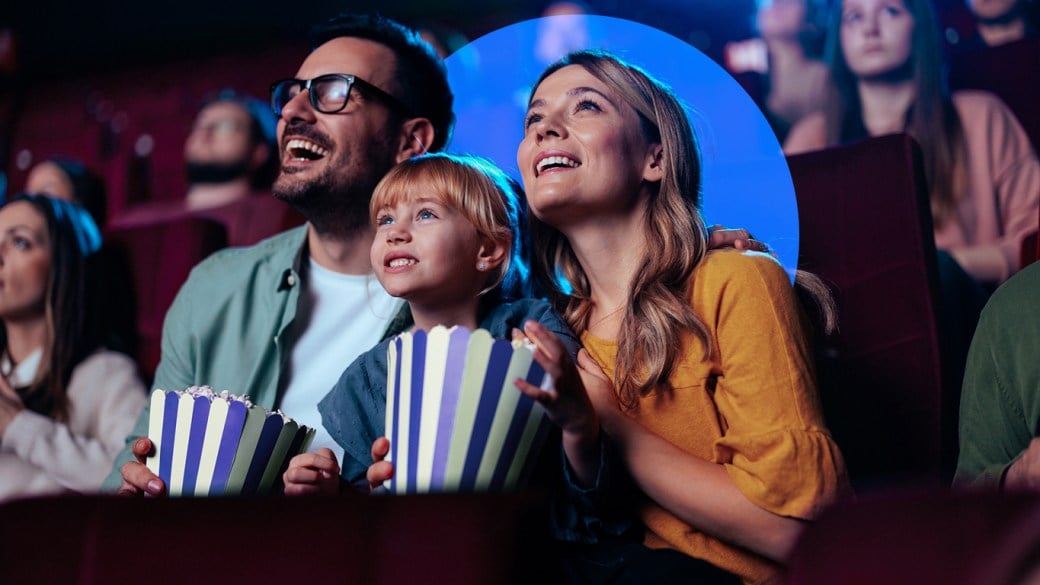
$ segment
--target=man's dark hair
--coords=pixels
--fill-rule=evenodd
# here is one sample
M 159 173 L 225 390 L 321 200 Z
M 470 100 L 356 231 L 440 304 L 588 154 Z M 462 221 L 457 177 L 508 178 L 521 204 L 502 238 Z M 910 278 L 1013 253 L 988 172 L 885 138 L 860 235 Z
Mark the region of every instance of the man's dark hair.
M 444 63 L 431 46 L 414 31 L 397 22 L 376 14 L 349 14 L 345 12 L 315 27 L 311 32 L 311 42 L 312 50 L 335 38 L 350 37 L 371 40 L 387 47 L 397 55 L 396 81 L 403 95 L 398 96 L 416 115 L 429 119 L 435 131 L 434 141 L 427 147 L 430 152 L 440 151 L 448 143 L 454 123 L 453 95 L 448 84 Z

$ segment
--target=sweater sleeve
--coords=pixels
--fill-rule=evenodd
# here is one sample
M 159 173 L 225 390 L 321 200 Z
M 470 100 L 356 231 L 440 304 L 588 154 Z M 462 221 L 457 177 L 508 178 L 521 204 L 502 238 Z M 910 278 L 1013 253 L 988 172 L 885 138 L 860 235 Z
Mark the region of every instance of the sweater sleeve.
M 344 450 L 341 472 L 342 479 L 358 488 L 367 488 L 366 471 L 372 463 L 371 448 L 374 441 L 385 434 L 386 389 L 387 363 L 385 356 L 390 342 L 385 341 L 358 357 L 345 371 L 335 385 L 319 403 L 318 408 L 324 428 Z
M 954 482 L 960 486 L 995 490 L 1000 488 L 1007 469 L 1028 447 L 1040 429 L 1040 363 L 1036 358 L 1040 343 L 1040 325 L 1036 319 L 1033 304 L 1040 286 L 1040 265 L 1035 264 L 1026 268 L 995 292 L 981 315 L 967 358 L 960 404 L 959 429 L 960 451 Z
M 813 372 L 810 349 L 794 293 L 782 267 L 771 258 L 757 253 L 737 256 L 742 262 L 721 263 L 721 274 L 701 286 L 719 288 L 701 293 L 717 300 L 713 318 L 721 370 L 715 386 L 715 401 L 725 430 L 714 446 L 715 460 L 722 463 L 741 491 L 756 504 L 779 515 L 810 519 L 849 489 L 842 455 L 824 424 Z
M 1011 111 L 996 97 L 980 92 L 958 92 L 956 102 L 961 109 L 961 117 L 964 122 L 966 139 L 974 141 L 968 147 L 970 154 L 978 160 L 967 161 L 972 173 L 990 177 L 992 185 L 972 184 L 972 197 L 984 198 L 984 205 L 996 207 L 995 237 L 991 240 L 980 241 L 951 249 L 952 254 L 968 273 L 978 280 L 988 282 L 1003 282 L 1020 269 L 1020 245 L 1027 234 L 1037 229 L 1037 219 L 1040 208 L 1040 163 L 1025 132 Z
M 61 423 L 40 414 L 24 410 L 11 423 L 0 446 L 43 470 L 65 488 L 86 492 L 97 491 L 122 444 L 123 440 L 146 401 L 144 389 L 136 374 L 135 366 L 128 357 L 111 352 L 99 352 L 89 357 L 75 369 L 69 383 L 70 421 Z

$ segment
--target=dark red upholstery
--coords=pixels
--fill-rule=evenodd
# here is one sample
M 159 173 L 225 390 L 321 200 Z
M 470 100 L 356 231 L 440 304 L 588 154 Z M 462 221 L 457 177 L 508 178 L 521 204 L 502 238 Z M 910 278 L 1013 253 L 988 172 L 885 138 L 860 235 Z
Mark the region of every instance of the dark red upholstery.
M 105 235 L 108 245 L 123 254 L 129 261 L 134 287 L 138 333 L 138 364 L 146 380 L 151 380 L 161 352 L 161 331 L 166 312 L 192 268 L 209 255 L 227 245 L 227 234 L 223 225 L 216 220 L 193 217 L 183 217 L 174 220 L 122 229 L 113 228 Z
M 0 506 L 0 560 L 4 583 L 177 583 L 259 584 L 264 583 L 357 583 L 372 584 L 449 583 L 456 585 L 541 582 L 534 575 L 548 566 L 544 549 L 548 538 L 540 533 L 549 516 L 540 503 L 524 495 L 347 496 L 332 498 L 213 499 L 141 500 L 93 497 L 24 500 Z
M 1040 250 L 1040 242 L 1037 231 L 1033 231 L 1024 237 L 1021 245 L 1020 256 L 1020 270 L 1026 266 L 1037 260 Z
M 119 215 L 132 203 L 176 201 L 183 198 L 186 188 L 183 160 L 184 141 L 203 98 L 221 89 L 230 87 L 266 100 L 270 81 L 293 76 L 308 50 L 305 43 L 232 51 L 222 55 L 192 58 L 170 63 L 155 63 L 120 71 L 37 81 L 26 90 L 32 96 L 17 119 L 11 143 L 11 153 L 30 152 L 33 163 L 54 155 L 73 156 L 104 176 L 108 190 L 110 218 Z M 21 190 L 28 170 L 12 165 L 8 170 L 12 190 Z M 144 158 L 135 156 L 135 147 L 152 144 Z
M 820 390 L 827 422 L 844 454 L 854 485 L 859 489 L 895 482 L 939 479 L 943 443 L 956 445 L 955 435 L 943 437 L 941 356 L 937 314 L 938 283 L 935 245 L 919 150 L 909 137 L 899 134 L 788 158 L 797 196 L 800 222 L 800 268 L 816 274 L 832 286 L 839 309 L 839 332 L 822 347 L 817 363 Z
M 789 560 L 786 579 L 787 585 L 891 585 L 914 584 L 1007 585 L 1031 582 L 1022 580 L 1027 569 L 1036 570 L 1040 545 L 1040 495 L 954 494 L 941 491 L 922 491 L 888 495 L 844 502 L 825 512 L 803 535 Z
M 954 55 L 951 61 L 950 84 L 952 89 L 980 89 L 992 92 L 1001 98 L 1017 116 L 1033 144 L 1035 149 L 1040 150 L 1040 66 L 1040 38 L 1032 38 L 974 52 Z

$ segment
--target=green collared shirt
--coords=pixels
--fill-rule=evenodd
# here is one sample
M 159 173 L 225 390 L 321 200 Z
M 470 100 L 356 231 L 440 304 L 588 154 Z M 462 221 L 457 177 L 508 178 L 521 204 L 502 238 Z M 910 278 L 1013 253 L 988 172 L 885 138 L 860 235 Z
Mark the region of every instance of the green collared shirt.
M 308 226 L 302 226 L 274 236 L 251 247 L 226 249 L 212 255 L 194 268 L 167 313 L 163 328 L 161 360 L 157 369 L 153 388 L 180 390 L 196 385 L 208 385 L 218 391 L 227 389 L 236 394 L 248 394 L 253 403 L 273 410 L 280 400 L 280 375 L 291 353 L 287 334 L 296 314 L 301 284 L 300 271 L 307 254 L 306 238 Z M 134 439 L 147 434 L 150 405 L 144 409 L 102 488 L 105 492 L 117 490 L 121 482 L 120 466 L 133 458 L 130 445 Z M 385 334 L 392 335 L 410 326 L 410 317 L 405 310 L 391 322 Z

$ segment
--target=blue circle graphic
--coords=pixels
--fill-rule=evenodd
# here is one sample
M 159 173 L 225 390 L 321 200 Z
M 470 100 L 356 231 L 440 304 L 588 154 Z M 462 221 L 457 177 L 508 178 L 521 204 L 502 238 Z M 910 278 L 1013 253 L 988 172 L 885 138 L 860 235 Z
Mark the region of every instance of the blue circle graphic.
M 703 213 L 706 223 L 749 229 L 754 237 L 768 243 L 793 280 L 798 256 L 798 213 L 793 184 L 781 147 L 760 110 L 739 84 L 724 69 L 694 47 L 662 31 L 625 19 L 588 15 L 565 15 L 534 19 L 507 26 L 472 41 L 445 59 L 455 97 L 456 127 L 448 151 L 486 156 L 517 179 L 516 150 L 523 136 L 522 124 L 532 86 L 546 66 L 573 49 L 590 48 L 606 49 L 639 66 L 673 88 L 687 106 L 701 150 L 703 166 Z

